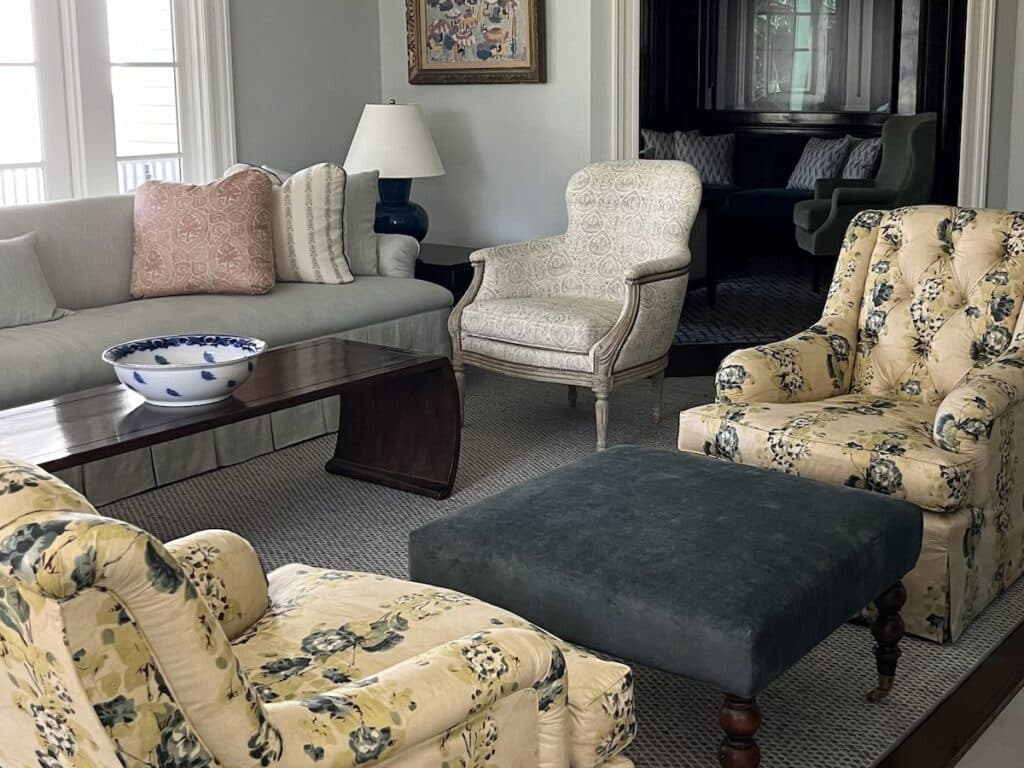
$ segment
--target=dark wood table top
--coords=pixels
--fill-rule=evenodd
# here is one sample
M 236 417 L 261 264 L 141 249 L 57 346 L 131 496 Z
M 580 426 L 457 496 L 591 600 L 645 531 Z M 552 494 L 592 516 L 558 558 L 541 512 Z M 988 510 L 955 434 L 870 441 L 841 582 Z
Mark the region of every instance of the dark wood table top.
M 372 386 L 375 382 L 447 366 L 447 358 L 331 338 L 311 341 L 272 350 L 262 355 L 253 374 L 229 399 L 209 405 L 190 407 L 163 407 L 147 404 L 141 396 L 120 384 L 105 385 L 49 400 L 0 411 L 0 455 L 21 459 L 56 471 L 222 426 L 358 388 Z

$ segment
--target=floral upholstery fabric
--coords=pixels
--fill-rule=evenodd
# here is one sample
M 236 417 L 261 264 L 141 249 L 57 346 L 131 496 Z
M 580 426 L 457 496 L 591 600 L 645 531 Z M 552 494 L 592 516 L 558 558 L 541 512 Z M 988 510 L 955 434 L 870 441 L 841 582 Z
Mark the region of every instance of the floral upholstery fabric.
M 1024 334 L 1019 307 L 1024 299 L 1024 213 L 928 206 L 858 214 L 848 229 L 821 320 L 809 330 L 790 339 L 730 354 L 716 374 L 717 403 L 681 414 L 679 449 L 903 497 L 925 509 L 925 544 L 917 566 L 906 579 L 909 597 L 904 616 L 910 632 L 937 640 L 957 639 L 972 618 L 1021 574 L 1024 545 L 1024 435 L 1017 425 L 1024 391 Z
M 270 574 L 270 608 L 263 617 L 235 643 L 235 652 L 265 702 L 314 696 L 343 683 L 371 676 L 401 661 L 464 635 L 467 627 L 513 627 L 542 632 L 515 615 L 461 593 L 372 574 L 326 570 L 292 564 Z M 592 768 L 619 753 L 635 734 L 632 681 L 628 666 L 600 660 L 566 643 L 556 643 L 565 660 L 569 682 L 569 709 L 573 724 L 573 767 Z
M 616 302 L 594 299 L 581 299 L 573 297 L 540 297 L 530 298 L 495 299 L 475 302 L 466 309 L 462 318 L 462 328 L 469 335 L 544 349 L 585 353 L 610 331 L 621 311 L 621 305 Z
M 450 320 L 456 366 L 463 348 L 470 352 L 471 339 L 486 339 L 516 346 L 510 350 L 491 345 L 497 360 L 565 371 L 577 371 L 580 361 L 523 353 L 522 348 L 562 352 L 566 358 L 593 350 L 587 372 L 606 382 L 612 373 L 658 360 L 667 353 L 683 305 L 689 260 L 689 234 L 700 203 L 701 181 L 691 165 L 675 161 L 631 161 L 593 164 L 571 178 L 566 195 L 569 225 L 565 235 L 480 250 L 470 256 L 479 275 L 478 287 L 469 292 Z M 648 272 L 650 264 L 658 264 L 658 271 Z M 496 356 L 508 351 L 514 359 Z M 627 311 L 636 303 L 641 311 Z
M 389 613 L 384 625 L 375 622 L 341 625 L 316 627 L 299 644 L 320 661 L 339 651 L 321 670 L 341 669 L 343 657 L 352 657 L 351 673 L 361 664 L 366 675 L 322 674 L 322 685 L 277 694 L 263 677 L 268 664 L 283 681 L 292 657 L 269 658 L 273 640 L 262 645 L 264 654 L 251 671 L 241 658 L 260 645 L 260 626 L 295 614 L 327 616 L 306 582 L 298 592 L 272 604 L 256 557 L 242 540 L 224 532 L 196 535 L 165 547 L 134 526 L 100 517 L 78 493 L 38 468 L 0 460 L 0 721 L 27 737 L 0 742 L 0 765 L 10 768 L 70 766 L 155 765 L 177 768 L 216 766 L 358 766 L 374 760 L 402 766 L 500 763 L 567 767 L 576 747 L 567 699 L 566 654 L 555 639 L 521 623 L 453 626 L 434 642 L 403 643 L 402 611 Z M 625 667 L 596 661 L 578 679 L 582 698 L 593 702 L 595 688 L 618 680 L 620 692 L 602 697 L 612 714 L 591 730 L 608 741 L 590 744 L 590 756 L 607 750 L 610 764 L 626 765 L 614 757 L 632 735 L 632 699 Z M 387 665 L 366 664 L 361 652 L 387 655 Z M 310 573 L 295 565 L 270 581 L 283 584 L 291 573 Z M 336 572 L 321 572 L 326 583 L 347 577 Z

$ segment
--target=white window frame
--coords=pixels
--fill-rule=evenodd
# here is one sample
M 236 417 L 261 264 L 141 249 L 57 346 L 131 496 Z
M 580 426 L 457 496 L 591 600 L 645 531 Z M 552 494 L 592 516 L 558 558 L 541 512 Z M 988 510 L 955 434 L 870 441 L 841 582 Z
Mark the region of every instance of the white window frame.
M 110 62 L 105 3 L 101 0 L 33 0 L 42 133 L 45 193 L 47 199 L 119 194 Z M 171 0 L 174 23 L 182 180 L 199 184 L 214 179 L 235 161 L 236 155 L 228 0 Z

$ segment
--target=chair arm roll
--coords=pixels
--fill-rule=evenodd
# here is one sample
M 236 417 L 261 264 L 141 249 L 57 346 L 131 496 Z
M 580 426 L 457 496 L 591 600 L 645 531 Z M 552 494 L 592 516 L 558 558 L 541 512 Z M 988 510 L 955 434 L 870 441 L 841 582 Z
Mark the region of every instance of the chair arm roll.
M 265 614 L 268 606 L 268 593 L 267 578 L 256 553 L 248 541 L 235 533 L 224 530 L 204 530 L 167 543 L 165 547 L 177 560 L 221 624 L 229 639 L 235 639 Z

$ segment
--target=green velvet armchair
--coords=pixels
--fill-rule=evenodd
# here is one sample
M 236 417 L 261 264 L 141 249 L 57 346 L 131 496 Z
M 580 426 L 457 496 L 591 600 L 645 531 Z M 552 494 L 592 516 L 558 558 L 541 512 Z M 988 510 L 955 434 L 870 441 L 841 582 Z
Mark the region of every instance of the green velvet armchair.
M 864 180 L 829 178 L 816 181 L 814 199 L 800 202 L 793 207 L 797 242 L 801 248 L 816 257 L 836 256 L 840 250 L 847 227 L 859 211 L 870 209 L 885 210 L 930 202 L 933 187 L 936 134 L 936 113 L 925 113 L 913 116 L 894 116 L 885 123 L 882 133 L 882 158 L 876 178 Z

